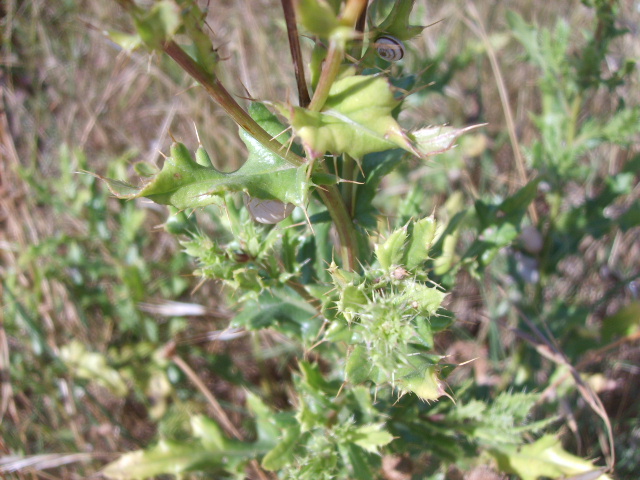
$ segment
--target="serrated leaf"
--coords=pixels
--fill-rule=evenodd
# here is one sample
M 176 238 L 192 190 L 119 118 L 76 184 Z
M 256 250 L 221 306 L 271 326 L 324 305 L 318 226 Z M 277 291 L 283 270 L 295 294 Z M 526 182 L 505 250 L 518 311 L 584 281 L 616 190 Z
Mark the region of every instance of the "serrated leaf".
M 274 448 L 265 455 L 261 463 L 262 467 L 271 471 L 277 470 L 292 462 L 297 447 L 299 443 L 298 441 L 301 435 L 300 425 L 298 423 L 294 423 L 283 430 L 280 440 Z
M 421 26 L 410 25 L 409 19 L 415 0 L 397 0 L 386 18 L 376 29 L 381 32 L 390 34 L 401 40 L 406 40 L 414 37 L 420 34 L 425 27 Z
M 367 451 L 373 453 L 377 453 L 380 447 L 387 445 L 393 440 L 393 436 L 383 429 L 383 424 L 370 424 L 358 427 L 355 431 L 352 440 L 355 444 Z
M 403 263 L 408 269 L 412 269 L 418 266 L 429 258 L 428 254 L 436 236 L 437 230 L 437 226 L 434 217 L 427 217 L 413 223 L 411 233 L 404 254 Z
M 372 367 L 367 349 L 362 345 L 356 345 L 350 353 L 347 359 L 345 370 L 346 379 L 350 382 L 355 384 L 364 382 L 369 379 L 369 377 Z
M 591 462 L 566 452 L 558 439 L 550 435 L 545 435 L 533 443 L 520 447 L 508 447 L 489 450 L 495 458 L 501 471 L 517 474 L 524 480 L 536 480 L 542 477 L 557 479 L 565 478 L 569 475 L 577 475 L 593 471 L 595 467 Z M 597 480 L 611 480 L 607 474 L 598 475 Z
M 152 180 L 139 188 L 121 181 L 98 177 L 104 180 L 113 194 L 120 198 L 132 199 L 138 197 L 146 197 L 157 203 L 171 205 L 179 209 L 200 207 L 216 203 L 220 197 L 229 192 L 244 192 L 254 198 L 265 200 L 275 200 L 300 206 L 305 204 L 310 183 L 307 179 L 306 165 L 296 166 L 266 148 L 242 129 L 240 135 L 248 148 L 249 156 L 244 165 L 234 172 L 224 173 L 196 162 L 183 144 L 175 143 L 171 148 L 171 156 L 166 159 L 162 169 Z M 251 112 L 267 132 L 275 136 L 285 129 L 263 105 L 252 107 Z M 205 163 L 204 155 L 200 152 L 199 161 Z M 287 136 L 282 136 L 281 141 L 287 140 Z
M 458 129 L 443 126 L 425 128 L 409 134 L 405 133 L 393 117 L 392 112 L 401 102 L 395 98 L 388 80 L 381 76 L 372 76 L 352 75 L 343 78 L 333 83 L 328 97 L 321 112 L 311 111 L 300 107 L 280 106 L 280 112 L 288 118 L 296 133 L 302 140 L 318 157 L 326 152 L 346 153 L 356 159 L 361 159 L 365 154 L 383 151 L 399 147 L 421 158 L 441 153 L 453 147 L 456 138 L 477 126 Z
M 345 318 L 350 322 L 353 318 L 353 316 L 363 311 L 368 302 L 368 300 L 364 292 L 356 286 L 352 285 L 346 285 L 341 292 L 337 307 L 340 312 L 344 314 Z
M 438 366 L 426 363 L 421 366 L 419 359 L 415 359 L 418 365 L 412 365 L 402 368 L 410 372 L 397 380 L 397 385 L 403 393 L 413 392 L 426 402 L 435 401 L 444 396 L 451 398 L 445 391 L 445 383 L 438 376 L 439 371 Z
M 299 107 L 281 107 L 282 113 L 288 117 L 296 133 L 306 145 L 320 156 L 326 152 L 346 153 L 357 159 L 362 158 L 365 154 L 399 147 L 414 152 L 412 145 L 390 113 L 400 103 L 395 98 L 387 80 L 380 76 L 349 76 L 335 82 L 331 88 L 329 96 L 321 112 L 315 112 Z
M 165 474 L 179 475 L 200 468 L 213 470 L 221 468 L 222 464 L 221 459 L 213 455 L 198 444 L 161 441 L 154 447 L 125 454 L 115 461 L 107 465 L 102 473 L 105 477 L 117 480 L 140 480 Z
M 244 304 L 243 310 L 233 318 L 232 325 L 254 330 L 271 327 L 290 335 L 294 335 L 305 340 L 312 340 L 317 334 L 322 322 L 317 316 L 317 312 L 307 303 L 292 295 L 288 295 L 285 291 L 263 292 L 258 299 Z
M 414 308 L 422 315 L 429 317 L 435 315 L 446 295 L 446 293 L 435 287 L 430 287 L 420 283 L 405 283 L 405 289 L 398 298 L 398 302 L 409 304 Z
M 376 245 L 375 252 L 378 261 L 383 269 L 388 270 L 394 266 L 401 265 L 405 247 L 405 243 L 408 235 L 404 228 L 401 228 L 394 231 L 386 240 L 383 244 Z

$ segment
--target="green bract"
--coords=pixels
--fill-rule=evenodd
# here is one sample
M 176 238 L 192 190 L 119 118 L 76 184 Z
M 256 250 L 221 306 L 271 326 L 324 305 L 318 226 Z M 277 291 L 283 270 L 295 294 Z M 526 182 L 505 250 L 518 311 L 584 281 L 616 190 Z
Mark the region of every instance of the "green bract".
M 416 0 L 399 0 L 391 10 L 387 17 L 375 30 L 384 33 L 390 34 L 400 40 L 406 40 L 415 37 L 421 33 L 424 27 L 410 24 L 409 20 L 415 1 Z

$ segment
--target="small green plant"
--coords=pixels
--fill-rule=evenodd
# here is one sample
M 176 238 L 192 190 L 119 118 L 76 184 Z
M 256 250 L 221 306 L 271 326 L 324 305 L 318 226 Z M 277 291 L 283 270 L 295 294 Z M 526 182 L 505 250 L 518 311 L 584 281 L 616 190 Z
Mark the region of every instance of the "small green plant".
M 186 253 L 197 260 L 197 275 L 222 282 L 233 294 L 237 311 L 230 325 L 252 331 L 272 329 L 293 342 L 297 361 L 292 381 L 295 393 L 291 410 L 278 409 L 248 392 L 245 436 L 226 423 L 224 413 L 214 420 L 198 415 L 190 419 L 190 439 L 163 438 L 156 446 L 125 455 L 105 468 L 106 477 L 126 479 L 200 471 L 241 479 L 248 470 L 257 478 L 380 478 L 383 458 L 395 455 L 411 458 L 414 478 L 439 478 L 447 465 L 469 468 L 483 462 L 527 480 L 585 474 L 603 480 L 610 478 L 590 462 L 566 453 L 553 435 L 530 441 L 554 420 L 530 420 L 539 394 L 508 392 L 483 400 L 473 384 L 454 394 L 445 381 L 454 368 L 435 348 L 434 335 L 452 326 L 453 315 L 441 306 L 461 268 L 479 277 L 496 256 L 520 236 L 527 209 L 539 193 L 540 178 L 500 201 L 477 201 L 473 211 L 455 210 L 448 224 L 426 214 L 408 200 L 394 212 L 382 210 L 376 200 L 382 178 L 416 158 L 422 160 L 451 150 L 459 136 L 474 128 L 426 127 L 411 131 L 403 129 L 397 119 L 416 78 L 390 66 L 390 62 L 403 58 L 405 45 L 423 30 L 409 21 L 415 1 L 375 2 L 367 16 L 368 2 L 309 0 L 283 1 L 299 91 L 299 104 L 253 101 L 245 111 L 220 83 L 218 72 L 223 66 L 206 32 L 205 13 L 194 0 L 161 0 L 147 6 L 128 0 L 118 0 L 134 21 L 136 34 L 111 33 L 112 38 L 128 48 L 142 46 L 168 55 L 193 77 L 236 122 L 249 155 L 241 168 L 228 174 L 215 168 L 202 145 L 192 154 L 184 144 L 175 143 L 161 170 L 141 164 L 138 169 L 149 177 L 138 186 L 104 177 L 112 193 L 123 199 L 145 197 L 173 209 L 166 229 L 180 235 Z M 543 179 L 565 178 L 577 156 L 596 136 L 590 135 L 583 145 L 560 142 L 532 147 Z M 295 22 L 314 39 L 310 83 L 305 80 Z M 600 77 L 584 62 L 576 67 L 584 81 L 577 90 L 591 88 Z M 455 253 L 462 228 L 478 233 L 462 254 Z M 215 237 L 198 224 L 199 216 L 211 216 L 217 227 Z M 530 30 L 514 15 L 511 26 L 521 39 Z M 575 121 L 559 130 L 576 139 Z M 604 55 L 593 42 L 593 63 Z M 564 92 L 567 101 L 579 101 L 573 91 Z M 614 133 L 611 124 L 597 131 Z M 558 105 L 545 97 L 545 105 Z M 562 187 L 552 182 L 554 192 Z

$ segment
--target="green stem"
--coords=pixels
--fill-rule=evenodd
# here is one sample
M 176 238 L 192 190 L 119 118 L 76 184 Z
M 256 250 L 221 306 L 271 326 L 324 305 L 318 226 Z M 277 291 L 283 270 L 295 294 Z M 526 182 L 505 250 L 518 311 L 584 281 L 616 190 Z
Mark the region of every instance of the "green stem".
M 334 185 L 319 188 L 318 192 L 323 202 L 328 210 L 336 228 L 340 241 L 340 255 L 344 268 L 349 271 L 354 271 L 358 269 L 358 249 L 357 234 L 352 219 L 348 212 L 337 187 Z
M 345 52 L 345 46 L 346 42 L 344 38 L 330 38 L 329 48 L 320 77 L 318 84 L 308 109 L 312 111 L 320 111 L 324 105 L 329 94 L 330 89 L 340 69 Z M 347 26 L 354 27 L 367 4 L 367 0 L 348 0 L 343 11 L 340 20 L 340 24 Z
M 354 200 L 355 190 L 355 184 L 353 183 L 356 163 L 352 157 L 345 153 L 344 152 L 343 157 L 342 178 L 350 181 L 342 183 L 342 193 L 344 201 L 347 206 L 347 210 L 352 218 L 354 216 L 355 204 Z
M 358 248 L 357 233 L 350 214 L 337 186 L 334 185 L 317 189 L 323 202 L 327 208 L 336 228 L 340 241 L 340 255 L 345 270 L 353 271 L 358 269 Z M 346 43 L 344 39 L 330 39 L 329 48 L 317 86 L 308 109 L 312 111 L 321 111 L 329 95 L 330 90 L 339 72 L 344 56 Z M 363 12 L 367 4 L 367 0 L 348 0 L 341 16 L 341 24 L 348 26 L 354 26 Z M 326 165 L 321 166 L 326 172 Z
M 340 69 L 344 55 L 345 47 L 342 41 L 331 40 L 328 52 L 316 90 L 314 92 L 311 102 L 307 108 L 312 111 L 320 111 L 324 105 L 329 94 L 331 88 Z
M 266 148 L 295 165 L 299 166 L 306 163 L 305 159 L 300 157 L 276 140 L 259 125 L 234 99 L 215 76 L 210 75 L 187 54 L 182 48 L 172 41 L 168 41 L 163 46 L 163 50 L 204 88 L 209 94 L 232 118 L 238 125 L 251 135 Z

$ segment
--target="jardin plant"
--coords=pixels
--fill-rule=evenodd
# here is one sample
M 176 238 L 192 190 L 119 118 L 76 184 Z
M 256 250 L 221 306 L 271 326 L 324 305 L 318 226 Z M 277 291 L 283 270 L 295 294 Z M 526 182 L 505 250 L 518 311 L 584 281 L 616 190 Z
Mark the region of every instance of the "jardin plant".
M 390 474 L 387 459 L 405 459 L 408 465 L 403 478 L 442 478 L 449 464 L 466 470 L 483 463 L 526 480 L 541 478 L 607 479 L 604 469 L 565 451 L 550 429 L 555 417 L 532 419 L 540 394 L 512 389 L 482 396 L 472 382 L 454 391 L 445 382 L 455 368 L 437 349 L 434 337 L 452 326 L 455 316 L 441 306 L 462 268 L 481 277 L 494 259 L 527 231 L 540 235 L 536 226 L 523 230 L 542 181 L 567 177 L 577 150 L 589 144 L 535 144 L 532 155 L 542 175 L 494 202 L 478 200 L 471 212 L 453 208 L 448 222 L 419 209 L 424 193 L 418 187 L 391 211 L 376 199 L 385 177 L 453 149 L 459 137 L 482 125 L 402 128 L 398 118 L 419 77 L 393 66 L 424 27 L 411 23 L 414 0 L 385 2 L 310 0 L 282 1 L 298 90 L 298 103 L 252 100 L 246 111 L 220 82 L 218 70 L 226 68 L 207 32 L 206 11 L 193 0 L 165 0 L 149 3 L 118 0 L 134 22 L 135 34 L 112 32 L 111 37 L 126 48 L 145 48 L 170 57 L 186 71 L 238 125 L 238 133 L 248 152 L 245 163 L 233 173 L 214 168 L 216 153 L 175 142 L 161 169 L 143 163 L 136 167 L 143 178 L 139 185 L 104 177 L 112 193 L 123 199 L 145 197 L 172 209 L 165 228 L 179 236 L 185 252 L 197 261 L 197 275 L 223 283 L 232 294 L 237 312 L 229 325 L 252 331 L 272 329 L 298 346 L 290 408 L 278 408 L 261 398 L 259 388 L 248 392 L 242 433 L 212 398 L 217 417 L 192 416 L 190 439 L 162 438 L 156 446 L 124 455 L 102 472 L 109 478 L 144 478 L 162 474 L 204 472 L 230 478 L 371 479 Z M 584 125 L 582 132 L 592 140 L 629 142 L 638 110 L 625 111 L 605 126 Z M 556 211 L 535 252 L 544 249 L 542 275 L 552 271 L 552 241 L 565 227 Z M 297 28 L 314 40 L 307 80 Z M 584 62 L 575 68 L 590 82 L 576 86 L 578 90 L 593 87 L 599 76 Z M 519 17 L 511 16 L 512 28 L 521 39 L 531 32 Z M 202 215 L 213 216 L 217 229 L 214 236 L 197 222 Z M 547 98 L 539 128 L 550 128 L 544 118 L 556 104 Z M 457 243 L 461 236 L 472 234 L 474 238 L 461 254 Z M 519 264 L 519 285 L 523 291 L 528 278 Z M 530 47 L 531 56 L 545 66 L 544 55 Z M 570 100 L 578 102 L 581 94 L 558 90 Z M 602 54 L 594 43 L 592 62 L 599 62 Z M 615 183 L 617 189 L 632 184 L 627 177 Z M 288 74 L 284 61 L 273 75 Z M 551 181 L 551 192 L 558 194 L 562 185 Z M 162 353 L 167 361 L 173 357 L 171 347 Z M 629 227 L 636 224 L 638 217 L 628 216 Z M 575 140 L 576 124 L 568 125 Z M 613 128 L 621 122 L 629 131 Z

